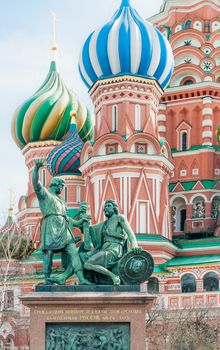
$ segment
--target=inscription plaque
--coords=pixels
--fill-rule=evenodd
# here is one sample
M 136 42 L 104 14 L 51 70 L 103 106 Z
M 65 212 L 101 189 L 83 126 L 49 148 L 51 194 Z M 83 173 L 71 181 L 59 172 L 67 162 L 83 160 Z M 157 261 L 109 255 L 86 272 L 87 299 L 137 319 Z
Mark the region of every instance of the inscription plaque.
M 130 323 L 84 323 L 82 324 L 78 323 L 46 323 L 46 350 L 130 350 Z

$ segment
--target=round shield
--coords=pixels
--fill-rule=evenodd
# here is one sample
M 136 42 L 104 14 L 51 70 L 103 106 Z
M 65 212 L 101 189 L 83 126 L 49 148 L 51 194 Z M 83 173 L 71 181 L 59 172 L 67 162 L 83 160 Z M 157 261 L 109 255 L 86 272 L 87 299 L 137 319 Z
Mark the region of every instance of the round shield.
M 147 252 L 143 250 L 140 253 L 136 254 L 132 251 L 129 252 L 124 255 L 121 260 L 120 259 L 118 270 L 119 268 L 119 276 L 125 285 L 126 284 L 139 284 L 144 282 L 147 281 L 153 272 L 154 266 L 154 261 L 151 255 Z

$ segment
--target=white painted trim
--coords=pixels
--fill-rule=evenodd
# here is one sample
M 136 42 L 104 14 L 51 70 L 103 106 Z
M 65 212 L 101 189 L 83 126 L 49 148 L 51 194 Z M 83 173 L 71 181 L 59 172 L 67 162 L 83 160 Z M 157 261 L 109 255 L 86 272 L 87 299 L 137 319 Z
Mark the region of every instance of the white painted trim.
M 213 135 L 212 131 L 203 131 L 202 134 L 202 138 L 212 138 L 213 136 Z
M 185 169 L 181 170 L 180 171 L 180 176 L 183 177 L 187 176 L 187 170 Z
M 139 177 L 139 173 L 135 172 L 125 172 L 121 173 L 113 173 L 112 176 L 114 178 L 120 178 L 124 176 L 133 177 Z
M 160 121 L 164 121 L 165 123 L 166 119 L 167 119 L 165 114 L 159 114 L 158 113 L 157 118 L 158 123 Z
M 166 126 L 162 126 L 161 124 L 158 128 L 158 132 L 166 132 L 167 128 L 166 130 Z
M 196 199 L 198 197 L 202 197 L 204 199 L 205 203 L 209 202 L 207 199 L 207 197 L 199 191 L 199 193 L 197 189 L 197 192 L 197 193 L 193 195 L 190 199 L 189 204 L 193 204 L 194 199 Z
M 95 181 L 100 180 L 105 180 L 106 178 L 106 176 L 104 175 L 95 175 L 95 176 L 91 178 L 91 184 L 94 184 Z
M 113 160 L 130 159 L 134 160 L 134 154 L 125 152 L 124 153 L 120 153 L 112 155 L 93 156 L 89 159 L 83 164 L 81 165 L 80 170 L 82 173 L 89 166 L 90 166 L 98 161 L 99 163 L 108 161 L 109 160 Z M 152 160 L 164 163 L 170 170 L 174 170 L 174 166 L 166 157 L 159 155 L 151 155 L 145 154 L 135 153 L 135 159 L 147 161 L 147 160 L 151 161 Z
M 141 105 L 139 104 L 135 104 L 135 130 L 141 130 Z
M 199 153 L 203 153 L 210 152 L 208 153 L 213 153 L 216 151 L 213 149 L 199 149 L 197 150 L 190 151 L 186 151 L 182 152 L 180 151 L 177 153 L 173 153 L 172 155 L 174 158 L 177 157 L 187 156 L 201 154 Z
M 192 274 L 193 275 L 195 279 L 199 279 L 198 278 L 197 274 L 193 271 L 188 272 L 190 271 L 182 271 L 184 272 L 180 273 L 179 277 L 182 279 L 183 276 L 188 274 Z M 182 282 L 181 284 L 181 289 L 182 287 Z
M 203 145 L 212 146 L 212 142 L 205 142 L 203 143 L 201 144 Z
M 211 272 L 216 274 L 216 276 L 219 280 L 219 272 L 218 272 L 212 268 L 213 269 L 208 270 L 208 268 L 206 268 L 205 271 L 202 272 L 200 276 L 200 279 L 203 279 L 206 274 Z
M 212 102 L 212 98 L 210 97 L 206 97 L 204 98 L 203 99 L 203 104 L 211 104 Z
M 220 197 L 220 189 L 218 194 L 218 192 L 214 194 L 213 195 L 210 200 L 211 204 L 213 200 L 215 197 Z M 217 191 L 217 190 L 216 189 L 216 191 Z
M 139 177 L 140 175 L 140 173 L 143 169 L 149 172 L 149 170 L 153 172 L 155 171 L 158 172 L 158 170 L 162 173 L 164 173 L 161 169 L 157 168 L 153 168 L 153 167 L 149 169 L 149 167 L 134 166 L 129 165 L 131 166 L 120 166 L 120 169 L 123 170 L 128 168 L 137 169 L 138 172 L 133 173 L 125 172 L 116 173 L 112 175 L 115 178 L 120 178 L 124 174 L 129 176 L 129 174 L 134 174 L 134 177 Z M 154 174 L 152 173 L 147 175 L 148 178 L 156 178 L 162 181 L 164 177 L 158 174 Z M 100 173 L 100 169 L 96 170 L 95 168 L 90 174 L 91 178 L 91 182 L 95 176 L 100 176 L 98 175 L 93 175 L 97 172 Z M 118 167 L 114 167 L 108 167 L 109 170 L 118 170 Z M 103 179 L 107 178 L 105 177 L 107 176 L 103 176 Z
M 166 104 L 159 104 L 158 109 L 160 111 L 166 111 L 166 108 L 167 110 Z
M 155 204 L 156 202 L 156 214 L 158 218 L 159 216 L 160 212 L 160 208 L 161 192 L 161 184 L 163 180 L 162 178 L 161 181 L 157 179 L 155 179 L 156 185 Z
M 198 168 L 194 168 L 193 170 L 192 168 L 192 175 L 198 175 L 199 173 L 199 169 Z
M 142 101 L 140 99 L 132 98 L 134 97 L 130 97 L 128 98 L 122 98 L 114 99 L 114 102 L 117 102 L 118 104 L 122 102 L 127 102 L 134 103 L 134 102 L 138 104 L 143 104 L 144 106 L 149 105 L 151 106 L 155 113 L 157 113 L 157 107 L 156 102 L 154 104 L 154 100 L 153 100 L 149 98 L 149 100 L 143 101 L 143 103 L 141 103 Z M 111 104 L 112 103 L 112 99 L 110 102 L 110 99 L 107 103 L 107 101 L 103 101 L 98 105 L 99 109 L 103 107 L 103 106 L 107 106 Z M 144 96 L 146 96 L 146 91 Z M 156 100 L 156 98 L 154 99 Z
M 130 212 L 131 206 L 131 178 L 129 175 L 128 180 L 128 212 Z
M 190 193 L 191 194 L 195 193 L 198 194 L 198 190 L 191 190 L 187 191 L 175 192 L 175 194 L 180 194 L 185 195 Z M 199 193 L 208 193 L 206 192 L 212 193 L 212 192 L 216 193 L 216 189 L 201 189 L 200 188 Z M 169 192 L 170 196 L 174 194 L 174 192 Z M 207 201 L 208 203 L 210 202 L 208 201 Z
M 77 185 L 79 186 L 76 186 L 76 202 L 79 203 L 81 202 L 81 186 Z
M 170 198 L 170 206 L 172 206 L 174 201 L 179 198 L 183 199 L 185 201 L 185 205 L 189 204 L 188 203 L 188 202 L 187 198 L 183 195 L 176 194 L 176 196 L 174 193 L 174 196 Z
M 207 120 L 203 120 L 202 123 L 202 127 L 204 127 L 208 126 L 212 127 L 213 123 L 214 122 L 210 119 L 205 119 Z
M 212 108 L 203 108 L 202 113 L 203 117 L 205 115 L 213 115 L 213 111 Z

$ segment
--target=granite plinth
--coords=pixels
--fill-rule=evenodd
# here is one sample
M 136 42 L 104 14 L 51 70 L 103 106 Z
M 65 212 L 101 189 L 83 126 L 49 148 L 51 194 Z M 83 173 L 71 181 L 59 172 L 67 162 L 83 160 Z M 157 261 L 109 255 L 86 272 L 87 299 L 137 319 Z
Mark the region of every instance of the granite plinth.
M 144 292 L 125 292 L 121 291 L 107 292 L 91 292 L 85 291 L 83 292 L 37 292 L 24 295 L 20 297 L 23 304 L 30 308 L 30 344 L 31 350 L 43 350 L 48 349 L 48 344 L 46 348 L 46 335 L 47 329 L 56 328 L 60 325 L 60 329 L 65 329 L 65 327 L 71 327 L 71 324 L 78 329 L 82 329 L 87 328 L 93 325 L 100 326 L 107 324 L 111 325 L 115 327 L 120 324 L 127 324 L 129 328 L 130 347 L 122 350 L 145 350 L 146 327 L 145 322 L 146 314 L 146 310 L 150 308 L 155 297 Z M 92 345 L 88 348 L 93 350 Z
M 38 284 L 40 285 L 36 285 L 35 290 L 37 292 L 89 292 L 140 292 L 140 285 L 48 285 Z

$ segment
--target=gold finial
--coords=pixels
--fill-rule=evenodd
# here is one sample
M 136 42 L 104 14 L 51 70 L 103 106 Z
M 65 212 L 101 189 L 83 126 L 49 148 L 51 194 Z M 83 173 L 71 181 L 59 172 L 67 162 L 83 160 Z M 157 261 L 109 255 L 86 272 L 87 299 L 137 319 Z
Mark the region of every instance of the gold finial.
M 77 114 L 73 109 L 70 113 L 71 118 L 72 117 L 75 117 Z
M 56 61 L 57 57 L 57 50 L 58 46 L 56 42 L 56 26 L 57 18 L 55 13 L 53 12 L 51 12 L 52 24 L 52 44 L 51 48 L 52 52 L 52 60 L 55 61 Z
M 9 202 L 8 215 L 11 216 L 12 216 L 13 212 L 13 196 L 14 192 L 12 188 L 8 188 L 9 196 Z

